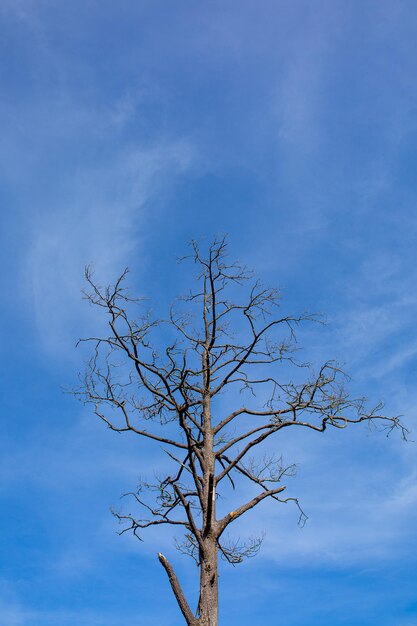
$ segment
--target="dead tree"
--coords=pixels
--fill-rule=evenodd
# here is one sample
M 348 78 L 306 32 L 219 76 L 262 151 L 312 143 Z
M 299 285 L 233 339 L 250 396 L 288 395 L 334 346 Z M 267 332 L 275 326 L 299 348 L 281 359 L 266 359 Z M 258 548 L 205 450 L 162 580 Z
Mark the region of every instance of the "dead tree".
M 88 268 L 85 275 L 89 286 L 86 296 L 91 304 L 104 310 L 108 317 L 109 336 L 88 338 L 94 345 L 93 355 L 77 394 L 95 406 L 95 412 L 112 431 L 133 433 L 158 444 L 173 464 L 172 472 L 151 482 L 144 480 L 131 495 L 137 507 L 137 515 L 114 512 L 125 529 L 140 537 L 142 530 L 155 525 L 171 525 L 182 530 L 182 540 L 177 542 L 178 549 L 194 558 L 199 568 L 199 600 L 195 613 L 187 601 L 173 567 L 164 555 L 158 554 L 180 609 L 188 626 L 218 626 L 218 555 L 235 565 L 258 551 L 260 539 L 242 545 L 225 539 L 230 526 L 243 515 L 267 499 L 298 504 L 297 498 L 284 497 L 286 487 L 283 481 L 295 468 L 285 466 L 280 457 L 262 457 L 262 444 L 286 428 L 310 429 L 322 434 L 329 427 L 344 429 L 350 424 L 368 422 L 389 430 L 399 428 L 404 436 L 405 431 L 398 418 L 383 416 L 381 404 L 372 410 L 367 409 L 363 399 L 353 399 L 345 389 L 346 376 L 335 362 L 326 362 L 315 371 L 308 365 L 297 360 L 295 330 L 301 323 L 319 321 L 312 315 L 279 316 L 279 293 L 262 285 L 244 268 L 228 261 L 225 239 L 215 241 L 204 256 L 196 242 L 192 244 L 191 260 L 197 266 L 196 288 L 176 303 L 166 320 L 153 320 L 150 315 L 141 313 L 142 303 L 131 298 L 125 286 L 126 270 L 112 287 L 102 288 L 96 284 Z M 223 515 L 217 515 L 218 493 L 241 487 L 242 481 L 249 481 L 256 490 L 254 497 Z M 259 460 L 252 455 L 261 452 Z

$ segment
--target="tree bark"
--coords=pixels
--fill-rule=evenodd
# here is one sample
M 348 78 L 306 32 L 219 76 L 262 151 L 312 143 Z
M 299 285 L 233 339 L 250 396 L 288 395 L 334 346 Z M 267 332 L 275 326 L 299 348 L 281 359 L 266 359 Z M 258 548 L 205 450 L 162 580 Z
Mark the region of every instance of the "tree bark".
M 198 606 L 199 626 L 218 626 L 218 553 L 216 507 L 216 469 L 215 465 L 216 461 L 214 445 L 214 430 L 212 425 L 211 404 L 211 377 L 210 352 L 214 343 L 216 322 L 215 317 L 215 295 L 212 290 L 210 297 L 206 276 L 205 280 L 203 317 L 205 328 L 205 344 L 202 359 L 203 381 L 203 397 L 202 402 L 203 414 L 204 450 L 203 477 L 203 520 L 202 541 L 200 549 L 200 594 Z M 211 267 L 209 271 L 210 283 L 213 288 Z M 212 316 L 211 323 L 211 329 L 209 319 L 210 311 Z
M 200 573 L 200 596 L 198 609 L 199 621 L 199 625 L 204 626 L 218 626 L 218 549 L 217 542 L 214 536 L 209 536 L 204 543 L 204 558 L 202 561 Z

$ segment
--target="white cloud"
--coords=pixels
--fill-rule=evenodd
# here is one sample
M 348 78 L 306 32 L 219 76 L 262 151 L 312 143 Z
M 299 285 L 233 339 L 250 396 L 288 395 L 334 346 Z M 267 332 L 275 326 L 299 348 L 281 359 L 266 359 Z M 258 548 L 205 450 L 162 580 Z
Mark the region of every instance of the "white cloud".
M 153 148 L 130 148 L 103 165 L 79 174 L 72 182 L 71 199 L 67 199 L 57 208 L 50 206 L 45 209 L 33 233 L 32 244 L 27 257 L 25 273 L 30 284 L 33 310 L 41 341 L 44 347 L 58 357 L 67 353 L 65 347 L 74 342 L 74 320 L 77 320 L 77 334 L 81 329 L 83 320 L 88 313 L 86 306 L 81 304 L 80 290 L 83 286 L 83 268 L 91 263 L 105 282 L 114 279 L 134 256 L 139 257 L 150 201 L 158 198 L 158 194 L 163 193 L 173 180 L 191 165 L 194 151 L 184 142 L 161 143 Z

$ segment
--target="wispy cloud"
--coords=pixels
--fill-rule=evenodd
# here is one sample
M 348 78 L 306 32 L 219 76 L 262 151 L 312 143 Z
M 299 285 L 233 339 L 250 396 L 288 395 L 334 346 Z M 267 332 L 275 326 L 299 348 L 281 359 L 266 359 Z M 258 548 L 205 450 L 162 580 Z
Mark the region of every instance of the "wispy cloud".
M 32 288 L 33 310 L 43 346 L 58 356 L 70 339 L 68 331 L 75 319 L 80 330 L 80 321 L 84 316 L 80 311 L 80 291 L 84 266 L 91 263 L 103 280 L 110 280 L 120 273 L 131 260 L 140 258 L 142 236 L 150 201 L 165 190 L 169 184 L 189 166 L 192 160 L 192 150 L 185 143 L 174 144 L 147 149 L 132 149 L 118 159 L 112 159 L 112 163 L 81 173 L 74 182 L 71 201 L 54 211 L 51 206 L 44 212 L 36 226 L 24 273 L 29 277 Z

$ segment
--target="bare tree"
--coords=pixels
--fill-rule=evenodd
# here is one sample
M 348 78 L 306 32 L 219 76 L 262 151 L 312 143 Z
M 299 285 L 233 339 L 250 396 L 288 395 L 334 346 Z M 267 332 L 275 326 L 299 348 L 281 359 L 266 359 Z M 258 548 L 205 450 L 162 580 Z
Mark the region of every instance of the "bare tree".
M 292 501 L 299 507 L 297 498 L 285 497 L 284 479 L 294 473 L 294 466 L 286 467 L 280 457 L 261 455 L 262 444 L 286 428 L 310 429 L 322 434 L 329 427 L 344 429 L 350 424 L 369 422 L 389 431 L 396 428 L 407 434 L 398 418 L 383 416 L 381 404 L 372 410 L 367 409 L 363 399 L 353 399 L 345 388 L 346 376 L 335 362 L 326 362 L 316 370 L 296 359 L 295 328 L 303 322 L 320 321 L 312 315 L 279 316 L 279 293 L 262 285 L 244 268 L 228 261 L 226 241 L 214 240 L 205 256 L 196 242 L 192 243 L 191 259 L 199 269 L 195 288 L 173 306 L 167 320 L 153 320 L 150 315 L 140 314 L 142 303 L 131 298 L 125 287 L 126 270 L 112 287 L 102 288 L 96 284 L 89 269 L 85 272 L 89 288 L 86 296 L 91 304 L 103 309 L 108 317 L 110 332 L 108 337 L 91 337 L 84 340 L 94 343 L 94 351 L 78 393 L 86 401 L 94 404 L 96 413 L 112 431 L 133 433 L 157 443 L 173 464 L 171 474 L 143 482 L 130 495 L 137 506 L 137 515 L 114 512 L 121 523 L 139 537 L 145 528 L 160 525 L 179 526 L 183 537 L 176 546 L 196 561 L 199 572 L 199 599 L 196 611 L 191 610 L 172 565 L 160 552 L 158 558 L 166 572 L 176 600 L 188 626 L 218 626 L 218 555 L 235 564 L 257 553 L 261 539 L 254 539 L 242 544 L 227 538 L 227 531 L 236 520 L 269 498 L 281 503 Z M 256 488 L 255 496 L 222 516 L 216 514 L 219 493 L 241 488 L 242 481 L 248 481 Z

